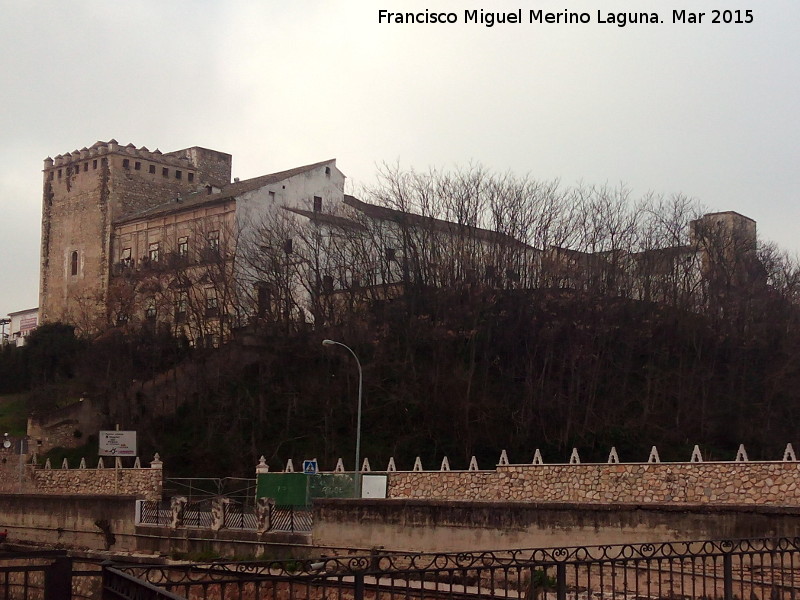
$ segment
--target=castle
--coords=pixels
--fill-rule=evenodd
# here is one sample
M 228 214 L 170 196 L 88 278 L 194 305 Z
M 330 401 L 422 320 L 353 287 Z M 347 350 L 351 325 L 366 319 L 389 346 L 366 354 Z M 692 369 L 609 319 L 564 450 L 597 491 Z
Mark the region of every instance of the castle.
M 189 301 L 203 302 L 209 314 L 220 310 L 219 287 L 208 283 L 212 264 L 216 267 L 223 250 L 235 246 L 237 233 L 243 223 L 255 223 L 267 213 L 281 207 L 322 209 L 342 202 L 345 176 L 337 169 L 335 159 L 251 179 L 231 182 L 232 155 L 198 147 L 164 153 L 131 144 L 122 147 L 114 139 L 44 160 L 40 292 L 40 322 L 66 321 L 85 331 L 92 331 L 136 317 L 166 319 L 167 304 L 175 308 L 174 323 L 192 339 L 215 333 L 202 328 L 219 326 L 218 314 L 213 325 L 188 322 Z M 201 288 L 178 285 L 189 267 L 207 272 L 191 274 Z M 170 270 L 171 280 L 164 286 L 154 279 Z M 135 286 L 124 285 L 126 275 L 137 274 Z M 201 328 L 190 333 L 189 327 Z
M 708 214 L 692 222 L 685 243 L 635 252 L 623 249 L 590 252 L 558 247 L 536 248 L 507 234 L 368 203 L 344 194 L 345 177 L 332 159 L 242 181 L 231 179 L 232 155 L 196 146 L 166 153 L 112 140 L 44 160 L 40 300 L 40 322 L 66 321 L 84 332 L 100 331 L 108 326 L 150 322 L 194 342 L 217 345 L 233 329 L 257 318 L 276 321 L 321 322 L 332 319 L 343 304 L 388 298 L 410 284 L 438 288 L 467 284 L 520 289 L 548 288 L 581 290 L 659 302 L 669 301 L 690 309 L 710 301 L 708 291 L 741 288 L 741 283 L 764 280 L 756 259 L 756 222 L 733 211 Z

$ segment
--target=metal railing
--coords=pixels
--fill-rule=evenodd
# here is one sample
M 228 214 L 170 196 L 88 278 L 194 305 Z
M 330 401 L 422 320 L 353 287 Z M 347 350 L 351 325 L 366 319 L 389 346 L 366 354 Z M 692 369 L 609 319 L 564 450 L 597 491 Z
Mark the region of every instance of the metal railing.
M 137 506 L 136 525 L 143 524 L 159 526 L 169 526 L 172 521 L 172 511 L 169 500 L 164 500 L 160 501 L 138 501 Z
M 307 533 L 311 532 L 313 524 L 312 507 L 269 505 L 269 526 L 266 531 Z M 258 527 L 258 517 L 254 506 L 232 501 L 225 506 L 222 527 L 226 529 L 249 530 L 256 531 Z M 139 500 L 138 504 L 136 525 L 171 526 L 173 516 L 169 501 L 151 501 Z M 196 528 L 212 528 L 213 519 L 210 499 L 186 503 L 179 527 Z
M 131 575 L 187 597 L 223 597 L 234 593 L 254 600 L 284 598 L 303 600 L 334 598 L 341 600 L 462 600 L 493 598 L 537 600 L 691 600 L 796 600 L 800 595 L 800 538 L 680 542 L 669 543 L 430 554 L 376 553 L 365 556 L 326 558 L 315 560 L 231 563 L 219 562 L 181 567 L 133 566 L 122 569 Z
M 227 529 L 250 530 L 257 530 L 258 526 L 258 520 L 254 508 L 244 504 L 232 501 L 227 506 L 225 511 L 224 518 L 223 528 Z
M 103 584 L 103 599 L 128 600 L 186 600 L 186 599 L 165 589 L 141 580 L 108 565 L 105 565 L 102 572 Z
M 0 598 L 11 598 L 21 600 L 72 598 L 72 584 L 73 570 L 72 559 L 68 557 L 65 551 L 42 551 L 38 552 L 0 552 Z
M 290 532 L 311 532 L 313 527 L 313 512 L 311 507 L 288 506 L 270 505 L 270 512 L 269 516 L 270 524 L 269 531 Z
M 178 496 L 185 496 L 190 502 L 198 500 L 220 497 L 231 498 L 241 503 L 250 505 L 254 503 L 256 492 L 256 480 L 245 478 L 165 478 L 163 485 L 163 493 L 165 497 Z

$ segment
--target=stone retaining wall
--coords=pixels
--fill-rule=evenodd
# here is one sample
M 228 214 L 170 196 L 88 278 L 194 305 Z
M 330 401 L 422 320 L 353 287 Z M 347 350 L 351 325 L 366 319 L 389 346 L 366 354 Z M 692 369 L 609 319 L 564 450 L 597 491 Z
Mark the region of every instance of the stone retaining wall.
M 434 552 L 660 542 L 683 540 L 756 538 L 800 535 L 800 507 L 691 505 L 661 504 L 632 505 L 609 503 L 476 502 L 431 500 L 319 499 L 314 502 L 313 544 L 336 546 L 384 546 L 386 550 Z
M 499 465 L 495 471 L 438 471 L 388 472 L 387 498 L 483 501 L 512 501 L 598 503 L 610 502 L 632 504 L 665 503 L 800 506 L 800 462 L 731 462 L 529 465 Z

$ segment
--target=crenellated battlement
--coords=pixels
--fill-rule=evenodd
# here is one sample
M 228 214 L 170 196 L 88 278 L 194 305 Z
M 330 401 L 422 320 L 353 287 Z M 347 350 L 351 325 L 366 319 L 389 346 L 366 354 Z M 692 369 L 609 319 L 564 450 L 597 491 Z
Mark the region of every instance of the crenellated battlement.
M 44 159 L 44 170 L 67 167 L 77 162 L 115 154 L 146 160 L 175 167 L 190 168 L 194 167 L 187 155 L 181 153 L 185 151 L 172 152 L 164 154 L 158 148 L 153 151 L 144 146 L 138 148 L 132 143 L 122 146 L 114 138 L 107 142 L 97 141 L 89 148 L 84 148 Z

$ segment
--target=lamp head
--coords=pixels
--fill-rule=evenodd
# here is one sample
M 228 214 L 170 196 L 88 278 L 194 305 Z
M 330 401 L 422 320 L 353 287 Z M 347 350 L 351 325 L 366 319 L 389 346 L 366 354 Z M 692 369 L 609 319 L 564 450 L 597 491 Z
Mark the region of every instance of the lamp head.
M 325 339 L 322 341 L 322 345 L 327 346 L 334 345 L 337 343 L 334 341 L 329 339 Z

